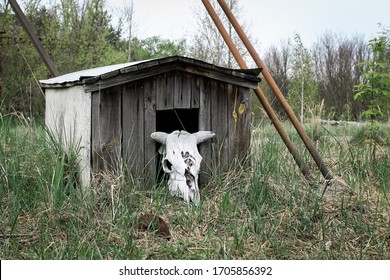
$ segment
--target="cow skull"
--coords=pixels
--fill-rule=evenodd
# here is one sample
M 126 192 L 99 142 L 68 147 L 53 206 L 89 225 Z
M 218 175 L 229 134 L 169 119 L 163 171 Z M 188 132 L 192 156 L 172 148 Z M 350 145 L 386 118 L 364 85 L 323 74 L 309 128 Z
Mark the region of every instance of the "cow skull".
M 192 134 L 185 131 L 179 131 L 177 130 L 169 134 L 162 132 L 155 132 L 150 135 L 156 141 L 162 144 L 162 145 L 158 152 L 162 155 L 162 165 L 163 171 L 169 175 L 168 185 L 171 195 L 182 197 L 185 201 L 189 202 L 191 201 L 198 205 L 200 201 L 200 197 L 198 183 L 198 175 L 202 158 L 198 151 L 197 145 L 216 135 L 210 131 L 200 131 Z

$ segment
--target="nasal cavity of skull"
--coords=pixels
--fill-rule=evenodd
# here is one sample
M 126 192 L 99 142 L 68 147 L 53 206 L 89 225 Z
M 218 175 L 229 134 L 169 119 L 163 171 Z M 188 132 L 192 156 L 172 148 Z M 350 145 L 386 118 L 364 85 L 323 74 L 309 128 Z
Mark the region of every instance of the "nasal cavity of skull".
M 192 175 L 188 169 L 186 169 L 185 172 L 186 183 L 189 188 L 192 189 L 194 188 L 195 177 Z
M 181 155 L 184 160 L 185 164 L 186 162 L 187 168 L 188 169 L 190 169 L 194 164 L 194 158 L 187 150 L 185 153 L 182 151 L 181 150 Z

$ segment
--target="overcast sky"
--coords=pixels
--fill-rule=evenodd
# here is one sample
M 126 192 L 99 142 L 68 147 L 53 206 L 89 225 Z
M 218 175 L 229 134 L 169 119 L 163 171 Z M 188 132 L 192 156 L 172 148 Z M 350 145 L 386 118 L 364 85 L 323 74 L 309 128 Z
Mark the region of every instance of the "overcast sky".
M 322 1 L 300 0 L 240 0 L 244 20 L 252 25 L 251 33 L 259 41 L 261 50 L 265 50 L 272 44 L 276 45 L 282 40 L 293 36 L 295 32 L 299 33 L 305 45 L 310 46 L 312 42 L 316 41 L 317 37 L 327 31 L 340 32 L 346 35 L 363 34 L 367 40 L 376 35 L 379 30 L 378 22 L 385 26 L 390 26 L 390 0 L 332 0 Z M 159 34 L 162 38 L 171 39 L 178 39 L 185 38 L 193 32 L 194 18 L 193 6 L 201 5 L 201 0 L 134 0 L 135 10 L 135 19 L 138 25 L 136 36 L 143 37 L 148 37 Z M 121 7 L 126 0 L 109 0 L 106 5 L 116 8 Z

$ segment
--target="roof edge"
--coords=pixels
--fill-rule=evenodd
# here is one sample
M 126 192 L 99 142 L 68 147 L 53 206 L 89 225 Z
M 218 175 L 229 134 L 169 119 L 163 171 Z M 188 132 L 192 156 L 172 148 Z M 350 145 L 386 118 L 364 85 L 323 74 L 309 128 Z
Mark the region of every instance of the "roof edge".
M 40 80 L 41 87 L 46 88 L 56 88 L 69 87 L 79 85 L 84 85 L 88 86 L 92 84 L 97 83 L 102 80 L 108 80 L 120 75 L 130 75 L 139 71 L 146 71 L 150 68 L 154 68 L 159 66 L 179 64 L 184 64 L 196 66 L 212 71 L 215 71 L 230 75 L 253 82 L 260 82 L 261 80 L 258 76 L 262 70 L 261 68 L 245 69 L 233 69 L 222 67 L 196 59 L 182 56 L 171 56 L 169 57 L 159 58 L 134 62 L 112 65 L 78 71 L 74 72 L 50 79 L 44 80 Z

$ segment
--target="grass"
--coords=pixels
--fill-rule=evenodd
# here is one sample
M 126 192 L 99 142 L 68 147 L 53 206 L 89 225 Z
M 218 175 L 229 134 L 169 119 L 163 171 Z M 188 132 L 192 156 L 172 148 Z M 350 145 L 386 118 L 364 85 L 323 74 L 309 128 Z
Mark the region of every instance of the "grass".
M 327 127 L 312 123 L 306 127 L 308 134 L 315 135 L 315 144 L 333 174 L 346 183 L 348 188 L 341 181 L 325 182 L 315 170 L 316 183 L 310 185 L 302 176 L 274 128 L 269 125 L 254 128 L 251 163 L 226 173 L 216 172 L 207 186 L 202 189 L 200 207 L 188 206 L 184 201 L 170 196 L 165 187 L 159 187 L 151 192 L 144 189 L 143 181 L 126 173 L 119 176 L 105 174 L 89 188 L 83 190 L 77 178 L 77 146 L 67 154 L 53 138 L 48 137 L 44 126 L 33 120 L 27 120 L 20 116 L 0 117 L 0 259 L 390 259 L 390 206 L 389 202 L 390 180 L 390 149 L 388 145 L 368 145 L 349 141 L 361 128 L 347 127 Z M 167 222 L 170 228 L 171 240 L 163 239 L 151 230 L 139 230 L 138 219 L 143 213 L 153 213 Z M 287 125 L 291 138 L 300 146 L 296 133 Z M 303 154 L 304 159 L 314 167 L 309 154 Z M 388 125 L 382 129 L 389 131 Z

